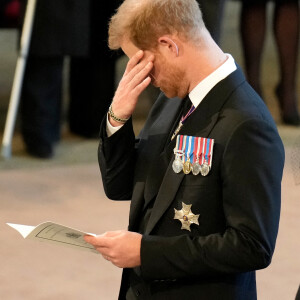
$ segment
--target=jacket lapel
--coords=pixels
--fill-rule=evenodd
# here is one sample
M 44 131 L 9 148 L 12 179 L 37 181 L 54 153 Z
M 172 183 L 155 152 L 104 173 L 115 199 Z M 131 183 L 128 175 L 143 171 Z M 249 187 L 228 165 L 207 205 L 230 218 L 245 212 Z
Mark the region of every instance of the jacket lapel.
M 165 100 L 170 102 L 171 106 L 166 109 L 167 115 L 161 114 L 162 120 L 158 120 L 151 129 L 149 133 L 148 144 L 152 148 L 151 153 L 155 155 L 153 155 L 150 163 L 146 180 L 145 185 L 145 191 L 144 196 L 145 200 L 144 207 L 146 207 L 151 200 L 157 195 L 162 179 L 165 173 L 168 166 L 169 161 L 165 161 L 165 156 L 163 155 L 165 151 L 165 146 L 169 139 L 170 133 L 174 131 L 179 121 L 181 116 L 182 106 L 183 100 L 180 100 L 177 105 L 174 106 L 173 100 Z M 165 125 L 164 131 L 163 135 L 157 135 L 157 132 L 160 132 L 161 124 L 163 120 L 168 120 L 168 124 Z M 156 143 L 159 145 L 159 149 L 154 149 Z M 159 141 L 154 141 L 154 137 L 159 138 Z
M 145 130 L 141 133 L 139 150 L 138 159 L 136 164 L 135 185 L 134 191 L 132 196 L 129 220 L 129 230 L 134 230 L 134 226 L 135 226 L 142 210 L 145 204 L 145 199 L 151 199 L 152 195 L 157 195 L 157 190 L 155 193 L 150 178 L 156 178 L 156 172 L 160 172 L 160 170 L 157 166 L 157 162 L 159 155 L 163 150 L 167 138 L 181 110 L 182 104 L 182 99 L 177 98 L 171 99 L 164 97 L 158 98 L 149 115 L 144 128 Z M 141 160 L 147 158 L 147 161 Z
M 202 101 L 183 126 L 179 134 L 193 136 L 208 137 L 217 122 L 221 109 L 231 94 L 245 79 L 239 68 L 237 70 L 216 85 Z M 185 175 L 184 173 L 176 174 L 172 168 L 174 143 L 170 142 L 164 153 L 166 161 L 168 159 L 169 164 L 156 198 L 150 218 L 146 229 L 145 234 L 150 234 L 153 229 L 159 220 L 172 203 L 175 197 L 181 183 Z

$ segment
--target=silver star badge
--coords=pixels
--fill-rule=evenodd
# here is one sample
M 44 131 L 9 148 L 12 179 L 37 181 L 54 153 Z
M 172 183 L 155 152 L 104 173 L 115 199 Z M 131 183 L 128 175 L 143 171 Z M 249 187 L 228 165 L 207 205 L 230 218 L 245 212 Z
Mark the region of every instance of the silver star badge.
M 193 214 L 191 210 L 192 204 L 188 205 L 182 202 L 182 209 L 180 210 L 176 210 L 174 207 L 175 213 L 174 219 L 178 219 L 182 224 L 182 225 L 181 229 L 185 229 L 186 230 L 191 231 L 190 226 L 192 225 L 190 224 L 195 224 L 199 225 L 198 218 L 199 220 L 199 215 L 197 215 Z

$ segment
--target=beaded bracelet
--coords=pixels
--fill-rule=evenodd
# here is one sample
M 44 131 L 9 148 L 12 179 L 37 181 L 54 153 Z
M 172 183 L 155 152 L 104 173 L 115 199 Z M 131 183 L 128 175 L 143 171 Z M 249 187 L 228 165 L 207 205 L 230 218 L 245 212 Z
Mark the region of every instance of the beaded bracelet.
M 108 113 L 113 120 L 120 123 L 124 123 L 123 124 L 127 122 L 130 118 L 125 118 L 127 119 L 120 118 L 115 115 L 112 110 L 112 105 L 110 105 L 109 108 Z

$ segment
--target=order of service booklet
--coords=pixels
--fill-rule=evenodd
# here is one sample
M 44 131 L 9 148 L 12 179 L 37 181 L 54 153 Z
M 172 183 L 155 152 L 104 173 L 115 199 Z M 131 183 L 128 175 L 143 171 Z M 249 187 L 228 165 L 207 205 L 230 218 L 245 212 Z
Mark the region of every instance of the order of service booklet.
M 96 236 L 96 234 L 88 233 L 62 225 L 52 222 L 48 221 L 35 226 L 31 226 L 18 224 L 6 223 L 8 225 L 18 231 L 22 235 L 24 239 L 30 239 L 57 244 L 63 245 L 95 253 L 99 253 L 93 246 L 85 242 L 83 237 L 86 235 Z

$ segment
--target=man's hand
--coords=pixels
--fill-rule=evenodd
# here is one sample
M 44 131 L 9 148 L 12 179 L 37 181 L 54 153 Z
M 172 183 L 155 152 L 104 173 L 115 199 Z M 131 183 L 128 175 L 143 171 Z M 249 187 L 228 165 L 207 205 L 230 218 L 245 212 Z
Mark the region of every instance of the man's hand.
M 144 53 L 141 49 L 130 59 L 127 65 L 126 69 L 117 89 L 115 95 L 113 99 L 112 106 L 113 113 L 118 117 L 124 119 L 129 118 L 132 114 L 136 106 L 138 99 L 139 95 L 144 91 L 151 81 L 149 74 L 153 67 L 154 56 L 152 55 L 146 59 L 142 57 L 144 57 Z M 121 124 L 113 124 L 116 122 L 110 118 L 109 120 L 113 126 L 117 126 Z
M 142 235 L 138 233 L 126 231 L 122 230 L 123 231 L 117 231 L 107 232 L 102 235 L 99 235 L 95 237 L 88 235 L 84 237 L 85 241 L 93 245 L 97 251 L 99 251 L 105 259 L 111 262 L 118 267 L 123 268 L 131 268 L 136 267 L 141 265 L 140 251 L 141 247 L 141 243 Z

